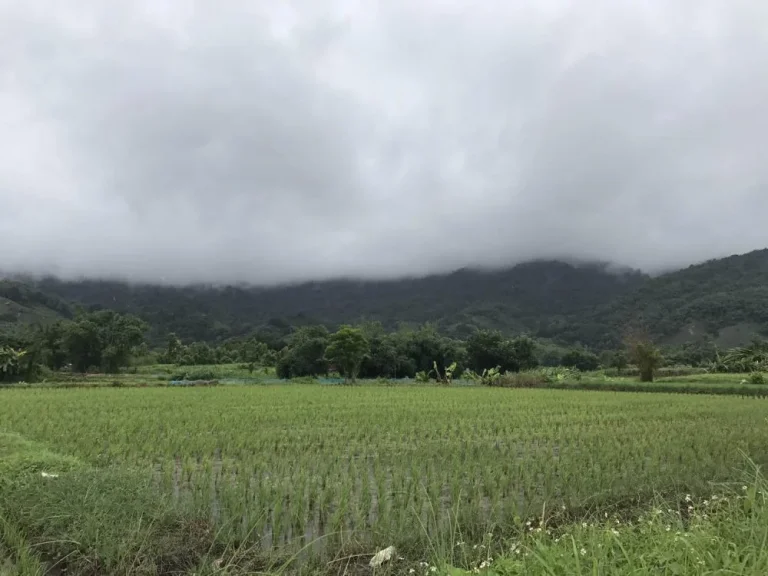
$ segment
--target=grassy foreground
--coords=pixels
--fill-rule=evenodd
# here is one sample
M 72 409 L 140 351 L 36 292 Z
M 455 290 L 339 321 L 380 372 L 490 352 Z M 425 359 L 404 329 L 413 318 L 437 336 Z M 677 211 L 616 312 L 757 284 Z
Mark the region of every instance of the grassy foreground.
M 145 484 L 132 485 L 124 475 L 88 470 L 72 459 L 56 455 L 15 435 L 0 435 L 0 450 L 4 465 L 0 495 L 4 506 L 0 523 L 0 575 L 39 576 L 50 573 L 93 574 L 354 574 L 525 575 L 582 574 L 768 574 L 768 485 L 757 469 L 743 475 L 743 483 L 715 485 L 709 498 L 696 500 L 686 494 L 681 501 L 657 501 L 632 509 L 596 511 L 576 520 L 560 509 L 526 522 L 516 534 L 501 538 L 493 529 L 474 544 L 465 541 L 459 523 L 434 536 L 422 553 L 405 557 L 397 555 L 377 569 L 366 565 L 373 551 L 348 554 L 342 551 L 332 560 L 319 564 L 271 561 L 249 550 L 216 546 L 204 522 L 184 517 L 149 497 L 153 491 Z M 44 476 L 45 469 L 62 471 Z
M 191 388 L 16 389 L 0 391 L 0 574 L 41 574 L 46 566 L 71 574 L 467 574 L 768 574 L 766 483 L 756 470 L 768 460 L 768 427 L 762 401 L 727 397 L 528 390 L 294 386 Z M 374 552 L 394 544 L 398 553 L 377 569 L 367 566 Z

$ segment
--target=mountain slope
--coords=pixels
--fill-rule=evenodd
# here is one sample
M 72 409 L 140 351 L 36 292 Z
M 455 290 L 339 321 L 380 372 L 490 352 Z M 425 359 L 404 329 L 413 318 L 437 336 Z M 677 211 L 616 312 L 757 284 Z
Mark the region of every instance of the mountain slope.
M 24 283 L 7 279 L 0 279 L 0 335 L 14 337 L 32 325 L 42 325 L 50 323 L 62 318 L 68 318 L 72 316 L 72 307 L 61 299 L 42 292 Z
M 623 329 L 642 326 L 664 342 L 674 344 L 709 336 L 723 346 L 734 346 L 744 343 L 757 334 L 768 332 L 768 248 L 745 254 L 710 261 L 650 279 L 634 290 L 588 313 L 571 315 L 567 326 L 556 327 L 557 337 L 570 341 L 579 340 L 601 347 L 617 346 Z
M 197 339 L 214 340 L 245 333 L 276 318 L 295 324 L 321 322 L 331 326 L 363 320 L 378 320 L 392 330 L 402 323 L 419 324 L 430 321 L 447 333 L 463 337 L 476 327 L 498 328 L 508 332 L 537 332 L 544 318 L 552 320 L 587 311 L 631 290 L 645 281 L 645 276 L 636 272 L 611 273 L 604 265 L 573 265 L 560 262 L 532 262 L 501 271 L 460 270 L 451 274 L 380 282 L 340 280 L 270 288 L 247 288 L 163 287 L 100 281 L 64 282 L 50 278 L 36 282 L 37 289 L 88 306 L 107 307 L 139 315 L 152 324 L 158 336 L 172 330 L 185 340 Z
M 70 282 L 49 278 L 19 282 L 0 281 L 0 321 L 11 327 L 71 315 L 72 306 L 65 303 L 134 313 L 152 324 L 151 340 L 159 344 L 171 330 L 185 340 L 219 340 L 248 333 L 261 326 L 283 336 L 291 326 L 319 322 L 330 326 L 376 319 L 392 330 L 403 324 L 433 323 L 446 334 L 463 338 L 476 328 L 496 328 L 511 334 L 523 332 L 567 343 L 580 343 L 596 348 L 615 348 L 621 344 L 622 334 L 629 328 L 643 326 L 663 343 L 675 344 L 710 336 L 723 346 L 741 345 L 757 333 L 768 333 L 768 249 L 714 260 L 652 278 L 633 271 L 613 273 L 604 265 L 575 265 L 554 261 L 529 263 L 498 271 L 460 270 L 450 274 L 388 281 L 366 281 L 339 280 L 268 288 L 240 287 L 174 287 L 91 280 Z

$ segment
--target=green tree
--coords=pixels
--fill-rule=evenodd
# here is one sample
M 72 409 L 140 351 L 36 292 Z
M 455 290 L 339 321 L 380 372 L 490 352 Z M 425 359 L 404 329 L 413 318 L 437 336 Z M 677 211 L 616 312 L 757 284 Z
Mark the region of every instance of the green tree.
M 455 361 L 458 366 L 456 372 L 457 377 L 466 366 L 466 352 L 463 343 L 440 335 L 433 326 L 427 324 L 416 330 L 404 330 L 391 335 L 397 351 L 398 363 L 398 376 L 414 377 L 417 372 L 423 372 L 430 373 L 434 368 L 436 362 L 438 369 L 442 372 Z
M 576 348 L 566 353 L 561 360 L 561 364 L 566 367 L 574 368 L 581 371 L 589 371 L 596 370 L 599 366 L 600 362 L 598 356 L 587 350 Z
M 328 345 L 325 354 L 326 359 L 339 370 L 347 382 L 354 382 L 360 369 L 361 363 L 370 350 L 369 343 L 360 329 L 344 326 L 330 336 Z
M 609 366 L 615 368 L 620 375 L 622 371 L 628 367 L 629 361 L 626 352 L 622 350 L 619 350 L 611 353 L 609 360 Z
M 478 373 L 498 367 L 501 372 L 517 372 L 534 368 L 539 365 L 536 355 L 536 342 L 528 336 L 520 336 L 510 340 L 504 339 L 500 331 L 484 330 L 478 330 L 469 337 L 467 344 L 468 365 L 473 370 Z
M 110 310 L 95 313 L 95 321 L 100 328 L 104 347 L 102 351 L 102 365 L 107 373 L 117 373 L 120 368 L 128 365 L 133 354 L 144 342 L 144 335 L 148 328 L 147 324 L 135 316 L 121 314 Z
M 323 325 L 313 325 L 299 328 L 292 334 L 289 345 L 282 350 L 276 366 L 279 378 L 291 378 L 305 376 L 314 376 L 328 373 L 328 365 L 325 354 L 328 343 L 328 331 Z
M 94 322 L 86 318 L 82 318 L 69 324 L 66 329 L 64 336 L 64 344 L 67 351 L 67 356 L 74 370 L 83 373 L 87 372 L 89 368 L 100 366 L 102 361 L 102 354 L 104 346 L 100 329 Z
M 168 335 L 167 340 L 166 348 L 161 358 L 161 363 L 178 364 L 184 351 L 184 347 L 181 341 L 176 334 L 172 332 Z
M 627 339 L 627 343 L 629 359 L 638 367 L 640 375 L 640 382 L 651 382 L 654 380 L 655 372 L 662 364 L 663 358 L 659 350 L 650 339 L 647 335 L 633 335 Z
M 539 365 L 536 353 L 536 344 L 535 340 L 526 335 L 522 335 L 513 339 L 508 343 L 510 370 L 516 372 L 534 369 Z
M 55 322 L 54 324 L 42 327 L 35 335 L 34 340 L 34 346 L 38 354 L 38 359 L 47 366 L 54 370 L 59 370 L 67 363 L 67 349 L 65 340 L 66 330 L 66 325 L 62 322 Z
M 475 372 L 480 373 L 484 370 L 499 367 L 505 371 L 508 360 L 508 352 L 505 348 L 505 341 L 500 331 L 490 330 L 476 330 L 467 340 L 466 344 L 468 359 L 468 365 Z
M 250 374 L 254 371 L 257 366 L 265 365 L 270 352 L 269 347 L 263 342 L 262 342 L 253 338 L 243 343 L 239 351 L 239 361 L 247 364 Z
M 134 350 L 144 342 L 144 334 L 148 327 L 143 321 L 131 315 L 123 315 L 108 309 L 81 315 L 72 322 L 66 325 L 63 341 L 69 360 L 77 371 L 84 372 L 93 367 L 99 367 L 110 373 L 117 373 L 120 368 L 128 365 Z
M 187 347 L 180 360 L 179 363 L 183 365 L 203 365 L 216 364 L 216 355 L 214 350 L 205 342 L 193 342 Z

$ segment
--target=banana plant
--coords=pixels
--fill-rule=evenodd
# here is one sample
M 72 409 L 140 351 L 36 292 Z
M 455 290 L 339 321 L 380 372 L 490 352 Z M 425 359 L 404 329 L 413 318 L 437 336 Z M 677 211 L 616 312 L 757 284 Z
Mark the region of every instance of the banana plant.
M 446 367 L 444 373 L 441 375 L 436 361 L 433 361 L 433 371 L 436 377 L 437 381 L 445 385 L 451 385 L 452 381 L 453 375 L 457 367 L 457 363 L 453 362 L 452 364 Z
M 18 350 L 8 347 L 0 347 L 0 375 L 7 377 L 18 374 L 20 368 L 21 360 L 26 354 L 26 351 L 22 350 Z

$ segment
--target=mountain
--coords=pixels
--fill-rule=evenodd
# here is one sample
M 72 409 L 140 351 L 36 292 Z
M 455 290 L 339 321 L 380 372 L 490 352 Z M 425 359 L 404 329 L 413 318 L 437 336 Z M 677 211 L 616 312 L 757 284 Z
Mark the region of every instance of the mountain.
M 617 345 L 625 328 L 643 327 L 665 344 L 673 345 L 704 338 L 712 338 L 720 347 L 730 347 L 744 344 L 754 337 L 768 335 L 768 248 L 744 254 L 709 261 L 677 271 L 649 279 L 636 288 L 589 312 L 572 316 L 567 326 L 558 326 L 553 330 L 540 332 L 542 336 L 556 336 L 561 340 L 587 342 L 596 347 L 611 347 Z
M 447 334 L 464 337 L 476 327 L 498 328 L 506 332 L 537 332 L 542 323 L 583 313 L 626 293 L 644 282 L 647 277 L 635 271 L 615 272 L 603 264 L 576 265 L 553 261 L 525 263 L 502 271 L 459 270 L 454 273 L 423 278 L 380 281 L 338 280 L 268 288 L 244 287 L 173 287 L 90 280 L 68 282 L 47 278 L 34 282 L 36 289 L 85 306 L 110 308 L 139 315 L 154 327 L 155 337 L 162 338 L 171 330 L 185 340 L 216 340 L 247 333 L 260 325 L 285 322 L 296 325 L 320 322 L 330 326 L 367 320 L 376 320 L 393 330 L 399 325 L 431 322 Z
M 464 270 L 422 278 L 381 281 L 336 280 L 266 288 L 238 287 L 132 285 L 124 282 L 91 280 L 64 281 L 53 278 L 0 283 L 0 297 L 5 298 L 6 324 L 24 324 L 70 316 L 77 305 L 88 309 L 107 308 L 135 314 L 151 323 L 150 341 L 160 344 L 169 332 L 175 332 L 185 341 L 199 340 L 216 341 L 249 333 L 256 328 L 285 335 L 291 326 L 318 323 L 334 326 L 376 319 L 389 329 L 431 322 L 448 335 L 464 337 L 476 328 L 495 328 L 511 334 L 523 332 L 569 344 L 579 343 L 600 349 L 618 347 L 627 328 L 643 327 L 667 345 L 710 337 L 723 347 L 744 343 L 757 334 L 768 334 L 768 249 L 749 253 L 711 261 L 654 277 L 630 270 L 616 270 L 604 264 L 573 264 L 556 261 L 536 261 L 497 271 Z
M 73 314 L 73 308 L 59 297 L 48 294 L 36 289 L 29 284 L 8 279 L 0 278 L 0 334 L 16 335 L 27 326 L 32 325 L 48 324 L 62 318 L 70 318 Z

